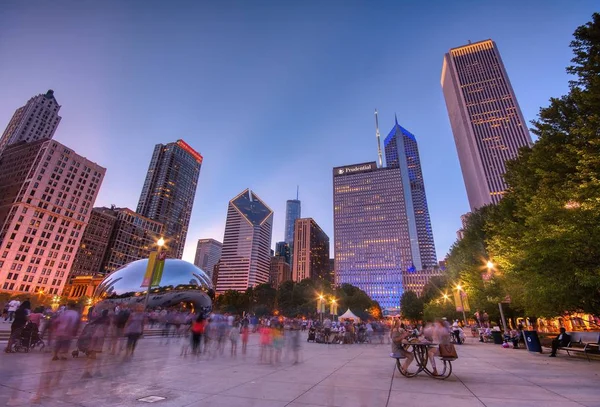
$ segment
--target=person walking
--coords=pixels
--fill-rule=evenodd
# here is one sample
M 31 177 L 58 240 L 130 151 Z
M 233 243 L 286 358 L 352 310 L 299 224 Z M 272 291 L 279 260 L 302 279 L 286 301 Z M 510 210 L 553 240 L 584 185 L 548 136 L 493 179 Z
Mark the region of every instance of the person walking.
M 55 346 L 52 361 L 60 360 L 67 360 L 66 356 L 69 350 L 72 339 L 76 336 L 79 328 L 80 320 L 80 314 L 75 309 L 75 303 L 69 303 L 67 308 L 55 319 L 53 326 L 53 336 L 55 339 Z
M 199 355 L 201 352 L 201 345 L 205 331 L 206 323 L 204 317 L 201 313 L 192 324 L 191 330 L 192 334 L 192 353 L 195 355 Z
M 124 333 L 127 338 L 126 350 L 125 354 L 125 358 L 130 358 L 133 356 L 137 343 L 139 339 L 143 333 L 144 322 L 145 316 L 142 306 L 136 306 L 134 310 L 130 315 L 128 319 L 124 329 Z
M 110 328 L 110 322 L 109 311 L 106 309 L 101 312 L 100 316 L 96 318 L 89 323 L 93 328 L 93 332 L 91 336 L 91 341 L 82 378 L 87 379 L 92 378 L 92 376 L 100 377 L 102 374 L 100 368 L 100 363 L 99 356 L 103 351 L 105 339 L 109 332 Z
M 20 307 L 21 303 L 18 299 L 14 299 L 10 301 L 9 300 L 7 310 L 7 314 L 5 318 L 5 323 L 8 319 L 8 322 L 12 322 L 15 314 L 17 310 Z

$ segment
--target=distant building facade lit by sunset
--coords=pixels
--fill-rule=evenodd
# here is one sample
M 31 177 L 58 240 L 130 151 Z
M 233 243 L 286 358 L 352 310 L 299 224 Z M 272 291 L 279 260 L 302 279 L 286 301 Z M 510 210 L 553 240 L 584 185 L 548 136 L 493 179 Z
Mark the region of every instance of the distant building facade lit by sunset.
M 170 258 L 181 259 L 183 253 L 203 157 L 183 140 L 165 144 L 157 144 L 154 149 L 137 208 L 138 213 L 164 225 L 163 231 L 166 242 L 165 248 Z
M 506 171 L 506 162 L 517 157 L 520 148 L 531 145 L 532 141 L 527 126 L 495 42 L 491 40 L 485 40 L 450 49 L 444 56 L 441 78 L 441 82 L 471 210 L 476 209 L 488 204 L 498 204 L 506 189 L 506 184 L 503 177 Z

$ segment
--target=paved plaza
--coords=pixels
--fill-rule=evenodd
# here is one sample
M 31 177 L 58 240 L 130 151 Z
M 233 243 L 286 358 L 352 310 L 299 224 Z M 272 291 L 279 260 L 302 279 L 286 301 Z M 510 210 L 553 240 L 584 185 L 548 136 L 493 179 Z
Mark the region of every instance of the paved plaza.
M 246 357 L 231 358 L 228 352 L 213 359 L 180 358 L 181 342 L 175 338 L 169 345 L 161 344 L 161 338 L 142 338 L 133 360 L 126 362 L 106 354 L 102 360 L 102 377 L 81 379 L 86 357 L 52 362 L 48 353 L 0 354 L 0 405 L 87 406 L 144 406 L 150 403 L 138 400 L 151 396 L 165 398 L 151 404 L 155 406 L 258 406 L 262 407 L 357 406 L 379 407 L 390 406 L 487 406 L 491 407 L 530 406 L 600 406 L 600 362 L 568 357 L 562 354 L 557 358 L 549 358 L 547 354 L 531 354 L 524 350 L 504 349 L 497 345 L 477 343 L 472 337 L 465 345 L 458 347 L 459 359 L 454 362 L 454 373 L 448 380 L 442 381 L 423 376 L 408 378 L 399 375 L 389 354 L 389 345 L 323 345 L 303 342 L 301 362 L 294 366 L 289 358 L 278 365 L 258 364 L 258 334 L 253 334 Z M 41 385 L 49 380 L 51 391 L 34 404 L 33 398 Z

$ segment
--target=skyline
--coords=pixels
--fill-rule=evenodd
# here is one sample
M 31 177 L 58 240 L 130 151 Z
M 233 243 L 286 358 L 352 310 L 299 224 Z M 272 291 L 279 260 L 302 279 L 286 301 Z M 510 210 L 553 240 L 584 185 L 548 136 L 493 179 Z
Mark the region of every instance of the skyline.
M 527 123 L 534 118 L 539 107 L 547 105 L 549 98 L 566 93 L 568 76 L 563 72 L 572 56 L 568 47 L 573 30 L 592 15 L 593 2 L 581 2 L 567 7 L 557 3 L 513 4 L 494 11 L 499 21 L 471 20 L 467 30 L 460 22 L 469 19 L 462 4 L 450 11 L 442 7 L 426 17 L 418 6 L 383 5 L 376 10 L 351 5 L 343 9 L 330 6 L 303 8 L 296 19 L 293 6 L 272 5 L 263 18 L 261 8 L 228 10 L 217 4 L 195 25 L 185 10 L 165 10 L 161 4 L 150 5 L 137 21 L 126 19 L 138 9 L 131 5 L 77 5 L 66 9 L 41 2 L 38 7 L 9 2 L 1 18 L 0 53 L 19 57 L 6 59 L 0 67 L 0 82 L 4 94 L 0 104 L 0 124 L 6 126 L 15 109 L 25 104 L 29 98 L 53 88 L 60 103 L 62 120 L 54 139 L 108 170 L 95 206 L 136 207 L 154 145 L 184 139 L 205 157 L 183 258 L 192 262 L 198 238 L 222 239 L 229 198 L 248 186 L 258 191 L 275 212 L 272 243 L 283 240 L 286 200 L 294 198 L 296 185 L 303 188 L 304 217 L 313 217 L 333 240 L 331 167 L 377 158 L 372 112 L 379 109 L 381 128 L 391 127 L 394 113 L 418 138 L 438 260 L 444 258 L 460 227 L 460 215 L 470 210 L 439 82 L 443 56 L 451 48 L 489 38 L 497 43 Z M 393 28 L 378 23 L 389 13 L 408 16 L 403 27 L 404 38 Z M 198 56 L 185 51 L 187 34 L 195 40 L 208 35 L 210 43 L 198 42 Z M 164 20 L 155 31 L 139 27 L 158 19 L 164 12 Z M 490 8 L 468 3 L 471 16 Z M 186 84 L 172 78 L 179 75 L 183 82 L 206 75 L 207 80 Z M 47 32 L 48 18 L 61 28 Z M 168 66 L 160 63 L 163 58 L 182 62 Z M 182 29 L 167 32 L 173 19 Z M 275 39 L 272 34 L 286 28 L 290 29 Z M 172 44 L 176 39 L 184 42 L 178 49 Z M 144 37 L 155 46 L 144 48 Z M 221 33 L 223 26 L 235 33 Z M 506 17 L 513 22 L 507 30 Z M 340 59 L 351 60 L 350 64 L 340 63 Z M 299 80 L 301 86 L 288 85 Z

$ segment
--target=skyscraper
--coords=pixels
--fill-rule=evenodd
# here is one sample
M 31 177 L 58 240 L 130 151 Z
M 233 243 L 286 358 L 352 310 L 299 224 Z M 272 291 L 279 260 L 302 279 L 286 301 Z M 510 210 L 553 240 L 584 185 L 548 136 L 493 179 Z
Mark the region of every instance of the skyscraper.
M 407 272 L 433 268 L 437 263 L 437 259 L 426 195 L 417 143 L 414 135 L 399 125 L 396 118 L 395 124 L 384 142 L 387 168 L 400 168 L 403 186 L 402 191 L 404 196 L 412 254 L 412 269 Z
M 282 256 L 274 255 L 276 256 L 271 257 L 270 272 L 270 283 L 273 288 L 278 288 L 281 283 L 288 281 L 292 279 L 290 265 Z
M 285 231 L 285 237 L 284 241 L 290 245 L 293 245 L 294 237 L 295 220 L 301 217 L 301 201 L 297 199 L 293 200 L 287 200 L 286 205 Z
M 362 289 L 384 309 L 397 309 L 403 291 L 402 286 L 403 273 L 413 266 L 411 239 L 409 232 L 407 210 L 405 206 L 401 167 L 378 168 L 375 162 L 365 163 L 333 168 L 334 204 L 335 284 L 349 283 Z
M 271 254 L 271 243 L 273 216 L 273 211 L 254 193 L 250 189 L 246 189 L 229 202 L 228 210 L 225 228 L 222 253 L 218 268 L 218 276 L 216 288 L 217 293 L 229 290 L 243 291 L 258 284 L 269 282 Z
M 194 264 L 201 269 L 212 279 L 214 267 L 220 260 L 223 246 L 221 242 L 219 242 L 214 239 L 199 239 L 197 243 Z
M 7 146 L 0 159 L 0 290 L 16 292 L 44 292 L 48 294 L 60 294 L 65 284 L 85 229 L 91 214 L 92 208 L 105 174 L 105 169 L 81 156 L 65 146 L 53 140 L 44 139 L 36 141 L 17 143 Z
M 33 97 L 23 106 L 16 110 L 11 119 L 0 140 L 0 155 L 8 145 L 21 141 L 31 142 L 43 139 L 52 139 L 61 118 L 58 114 L 61 106 L 56 101 L 53 90 L 48 90 L 46 94 L 41 94 Z
M 297 194 L 297 198 L 294 200 L 287 200 L 286 205 L 285 232 L 284 237 L 284 241 L 289 245 L 290 255 L 290 264 L 293 268 L 294 239 L 294 230 L 296 218 L 297 219 L 301 217 L 301 201 L 299 200 Z
M 330 279 L 331 274 L 329 268 L 329 238 L 316 222 L 311 218 L 301 218 L 296 220 L 295 224 L 294 251 L 294 256 L 292 274 L 292 279 L 297 282 L 307 278 L 324 281 L 332 282 Z
M 181 258 L 183 253 L 201 166 L 203 157 L 182 140 L 166 144 L 156 144 L 137 208 L 137 212 L 146 217 L 163 224 L 168 256 L 174 258 Z
M 286 263 L 291 264 L 291 254 L 290 247 L 288 243 L 284 241 L 276 243 L 275 256 L 279 256 L 284 258 Z
M 469 201 L 472 210 L 491 203 L 497 204 L 506 190 L 506 184 L 503 178 L 506 161 L 516 158 L 520 148 L 531 145 L 531 138 L 496 44 L 491 40 L 486 40 L 451 49 L 444 57 L 441 82 Z
M 70 277 L 77 276 L 101 275 L 104 257 L 108 248 L 113 229 L 117 219 L 116 213 L 112 210 L 108 208 L 101 207 L 92 209 L 89 222 L 85 229 L 71 269 Z
M 110 210 L 115 214 L 116 220 L 103 261 L 100 272 L 103 274 L 108 274 L 131 262 L 149 257 L 150 253 L 157 248 L 156 243 L 163 234 L 163 224 L 143 216 L 128 208 L 111 208 Z

